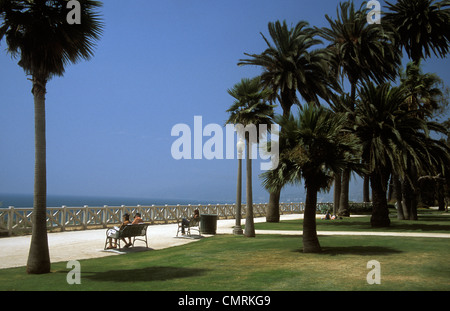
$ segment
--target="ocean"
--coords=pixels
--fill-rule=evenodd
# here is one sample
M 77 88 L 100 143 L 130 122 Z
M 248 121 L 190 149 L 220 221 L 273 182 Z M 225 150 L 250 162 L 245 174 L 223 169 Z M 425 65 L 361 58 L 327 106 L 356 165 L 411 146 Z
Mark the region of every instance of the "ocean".
M 229 203 L 234 203 L 232 202 L 217 202 L 192 200 L 174 199 L 160 199 L 144 198 L 122 197 L 110 197 L 106 196 L 102 197 L 65 195 L 53 195 L 47 194 L 47 207 L 60 207 L 64 205 L 70 207 L 78 207 L 86 205 L 91 206 L 102 206 L 106 205 L 111 206 L 119 206 L 123 205 L 132 206 L 143 205 L 141 206 L 162 205 L 169 205 L 206 204 Z M 33 194 L 0 194 L 0 208 L 8 208 L 9 206 L 20 207 L 33 207 Z

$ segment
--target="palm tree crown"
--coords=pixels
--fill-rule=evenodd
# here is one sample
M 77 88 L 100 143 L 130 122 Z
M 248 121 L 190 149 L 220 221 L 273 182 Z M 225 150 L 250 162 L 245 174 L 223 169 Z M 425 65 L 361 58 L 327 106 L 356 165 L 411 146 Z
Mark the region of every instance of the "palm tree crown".
M 336 21 L 327 15 L 325 16 L 330 25 L 330 28 L 321 28 L 320 33 L 322 37 L 330 42 L 329 49 L 333 50 L 333 54 L 337 58 L 336 62 L 342 77 L 346 76 L 351 84 L 355 85 L 362 80 L 372 80 L 378 83 L 384 82 L 387 79 L 394 80 L 397 74 L 397 70 L 400 63 L 400 51 L 394 48 L 395 34 L 390 28 L 386 26 L 367 23 L 367 18 L 368 10 L 363 8 L 364 4 L 357 11 L 352 0 L 347 2 L 340 3 L 337 13 Z
M 267 45 L 267 49 L 262 54 L 252 54 L 244 53 L 251 59 L 241 59 L 238 65 L 254 65 L 262 67 L 264 71 L 261 75 L 262 83 L 266 86 L 274 90 L 270 99 L 273 100 L 278 99 L 285 114 L 288 115 L 293 104 L 300 104 L 296 92 L 298 90 L 303 98 L 307 101 L 319 102 L 319 97 L 327 98 L 329 93 L 328 88 L 327 77 L 329 65 L 327 61 L 331 58 L 324 49 L 310 50 L 323 42 L 316 39 L 314 30 L 308 27 L 308 23 L 304 21 L 299 22 L 293 28 L 289 28 L 285 21 L 282 23 L 278 22 L 268 24 L 269 33 L 272 40 L 273 44 L 262 34 L 263 39 Z
M 400 39 L 399 43 L 404 47 L 409 58 L 417 64 L 420 59 L 430 57 L 432 52 L 437 56 L 444 58 L 449 53 L 450 29 L 450 5 L 449 1 L 421 0 L 398 0 L 396 4 L 387 2 L 389 11 L 382 20 L 389 23 L 395 28 L 399 35 Z
M 267 104 L 267 100 L 272 92 L 270 89 L 263 89 L 260 77 L 257 77 L 252 79 L 244 78 L 231 89 L 227 91 L 235 100 L 232 106 L 226 111 L 230 113 L 230 116 L 226 123 L 233 124 L 239 123 L 245 126 L 251 124 L 253 124 L 257 126 L 261 124 L 272 124 L 273 110 L 275 106 Z
M 418 110 L 418 116 L 422 118 L 431 117 L 434 112 L 439 109 L 440 105 L 445 105 L 444 91 L 442 91 L 444 83 L 436 74 L 428 73 L 422 73 L 420 60 L 418 65 L 413 62 L 408 63 L 405 71 L 401 73 L 400 78 L 401 85 L 405 88 L 409 95 L 406 101 L 408 110 Z
M 66 17 L 68 11 L 66 7 L 68 1 L 60 0 L 45 1 L 41 0 L 36 1 L 4 0 L 0 2 L 0 15 L 3 21 L 0 31 L 0 41 L 5 35 L 9 53 L 16 57 L 20 57 L 19 65 L 24 69 L 27 74 L 38 75 L 48 79 L 55 75 L 62 76 L 68 64 L 77 62 L 82 59 L 88 60 L 93 54 L 94 47 L 102 32 L 103 25 L 98 14 L 93 11 L 102 5 L 100 1 L 80 0 L 81 6 L 81 24 L 67 24 Z

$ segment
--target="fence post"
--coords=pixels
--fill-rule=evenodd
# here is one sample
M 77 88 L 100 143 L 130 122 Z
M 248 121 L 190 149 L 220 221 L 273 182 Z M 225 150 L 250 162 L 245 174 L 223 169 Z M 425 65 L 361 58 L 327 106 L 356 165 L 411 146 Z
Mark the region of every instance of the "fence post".
M 9 206 L 8 213 L 7 227 L 8 229 L 8 236 L 12 236 L 13 224 L 14 210 L 14 206 Z
M 123 218 L 123 216 L 126 212 L 126 207 L 125 205 L 121 205 L 121 214 L 119 220 L 119 224 L 120 224 Z
M 107 217 L 106 219 L 107 215 L 107 211 L 108 205 L 104 205 L 102 211 L 102 218 L 101 223 L 103 228 L 106 228 L 107 227 L 106 223 Z
M 87 229 L 88 213 L 88 207 L 89 209 L 88 205 L 84 205 L 84 213 L 82 219 L 82 225 L 84 229 Z
M 66 206 L 64 205 L 62 205 L 61 218 L 60 224 L 61 228 L 62 233 L 64 231 L 65 231 L 66 215 Z
M 166 209 L 165 207 L 163 214 L 164 214 L 164 221 L 167 225 L 168 221 L 167 217 L 168 215 L 168 208 L 167 210 L 168 204 L 165 204 Z

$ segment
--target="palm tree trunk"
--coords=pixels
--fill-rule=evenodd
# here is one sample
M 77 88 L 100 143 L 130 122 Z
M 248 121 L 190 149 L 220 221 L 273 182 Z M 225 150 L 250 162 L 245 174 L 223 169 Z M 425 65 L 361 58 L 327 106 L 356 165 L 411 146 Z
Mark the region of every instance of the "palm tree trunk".
M 392 174 L 389 180 L 389 185 L 388 189 L 387 198 L 388 203 L 392 200 L 393 196 L 394 188 L 393 190 L 394 186 L 393 187 L 394 180 L 393 182 L 394 177 Z
M 349 208 L 349 190 L 350 170 L 345 168 L 342 174 L 342 179 L 341 188 L 340 201 L 338 215 L 341 216 L 347 217 L 350 215 Z
M 410 199 L 411 193 L 411 187 L 408 180 L 406 178 L 402 181 L 401 185 L 402 201 L 402 205 L 404 217 L 404 219 L 409 220 L 410 218 L 411 210 L 410 212 L 411 202 L 411 197 Z
M 371 182 L 373 203 L 373 209 L 371 219 L 371 227 L 389 227 L 390 223 L 388 207 L 387 202 L 387 178 L 388 174 L 376 170 L 376 171 L 372 173 L 370 178 Z
M 340 205 L 341 185 L 341 179 L 342 175 L 339 171 L 338 173 L 336 173 L 334 180 L 334 200 L 333 211 L 333 215 L 337 215 L 339 210 Z
M 306 187 L 306 195 L 304 216 L 303 227 L 303 253 L 316 253 L 321 252 L 320 244 L 317 236 L 316 225 L 316 215 L 317 193 L 317 188 L 311 185 Z
M 370 185 L 370 179 L 368 175 L 364 176 L 363 193 L 363 202 L 370 202 L 370 193 L 369 189 Z
M 271 191 L 269 197 L 269 201 L 266 213 L 266 222 L 278 223 L 280 220 L 279 201 L 281 192 L 281 188 L 276 191 Z
M 46 216 L 46 145 L 45 122 L 45 105 L 46 79 L 39 79 L 33 76 L 33 88 L 32 92 L 34 96 L 35 116 L 35 169 L 34 192 L 34 206 L 32 218 L 32 235 L 27 265 L 27 272 L 31 274 L 50 273 L 50 260 L 47 235 Z
M 252 167 L 251 150 L 251 146 L 248 132 L 246 134 L 247 151 L 246 156 L 246 200 L 246 220 L 244 234 L 247 237 L 255 237 L 254 218 L 253 214 L 252 195 Z
M 397 208 L 397 219 L 402 220 L 404 220 L 405 219 L 402 202 L 401 183 L 399 178 L 397 175 L 393 175 L 392 177 L 393 181 L 393 190 L 396 202 Z
M 437 186 L 436 193 L 438 204 L 438 210 L 441 211 L 445 211 L 445 203 L 444 188 L 444 184 L 443 186 L 442 182 L 437 182 Z
M 412 194 L 410 220 L 418 220 L 417 208 L 419 200 L 419 186 L 417 181 L 419 176 L 418 175 L 417 169 L 413 165 L 411 168 L 411 178 L 413 182 L 412 187 Z
M 279 189 L 270 191 L 269 196 L 269 202 L 268 207 L 266 213 L 266 221 L 269 222 L 279 222 L 280 220 L 280 211 L 279 204 L 281 192 L 282 188 Z M 283 113 L 283 117 L 287 118 L 290 114 L 291 107 L 292 105 L 286 97 L 282 93 L 282 103 L 287 103 L 289 104 L 284 104 L 282 105 Z M 282 135 L 283 129 L 281 126 L 280 131 L 280 135 Z
M 345 169 L 342 174 L 341 191 L 340 199 L 340 203 L 338 215 L 346 217 L 350 216 L 349 205 L 349 191 L 350 173 L 351 173 L 350 169 Z M 350 81 L 351 85 L 351 110 L 355 112 L 356 100 L 356 82 L 354 81 Z

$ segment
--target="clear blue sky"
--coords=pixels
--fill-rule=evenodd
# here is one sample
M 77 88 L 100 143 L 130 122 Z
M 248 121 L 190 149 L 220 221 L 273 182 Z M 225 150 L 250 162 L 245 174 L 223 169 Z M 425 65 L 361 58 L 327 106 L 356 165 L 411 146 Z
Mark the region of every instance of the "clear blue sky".
M 104 17 L 105 29 L 92 60 L 69 66 L 64 77 L 52 79 L 48 84 L 47 105 L 47 177 L 49 194 L 192 199 L 196 200 L 233 201 L 235 197 L 237 160 L 173 160 L 170 147 L 177 137 L 171 137 L 171 129 L 177 122 L 193 126 L 194 115 L 203 116 L 203 126 L 209 123 L 224 124 L 228 116 L 225 111 L 233 101 L 226 91 L 243 77 L 253 77 L 261 71 L 257 68 L 236 66 L 244 52 L 260 53 L 266 48 L 259 32 L 267 33 L 267 23 L 285 19 L 290 25 L 306 19 L 312 26 L 326 26 L 325 13 L 335 17 L 338 1 L 268 0 L 223 1 L 189 0 L 134 0 L 130 1 L 106 0 L 101 10 Z M 31 84 L 15 60 L 5 53 L 6 43 L 2 41 L 0 51 L 0 193 L 32 193 L 34 168 L 34 116 Z M 449 59 L 441 60 L 434 57 L 425 64 L 425 71 L 436 72 L 450 85 Z M 258 164 L 254 163 L 254 202 L 268 201 L 268 194 L 260 185 Z M 303 196 L 303 185 L 289 188 L 283 193 L 282 200 Z

